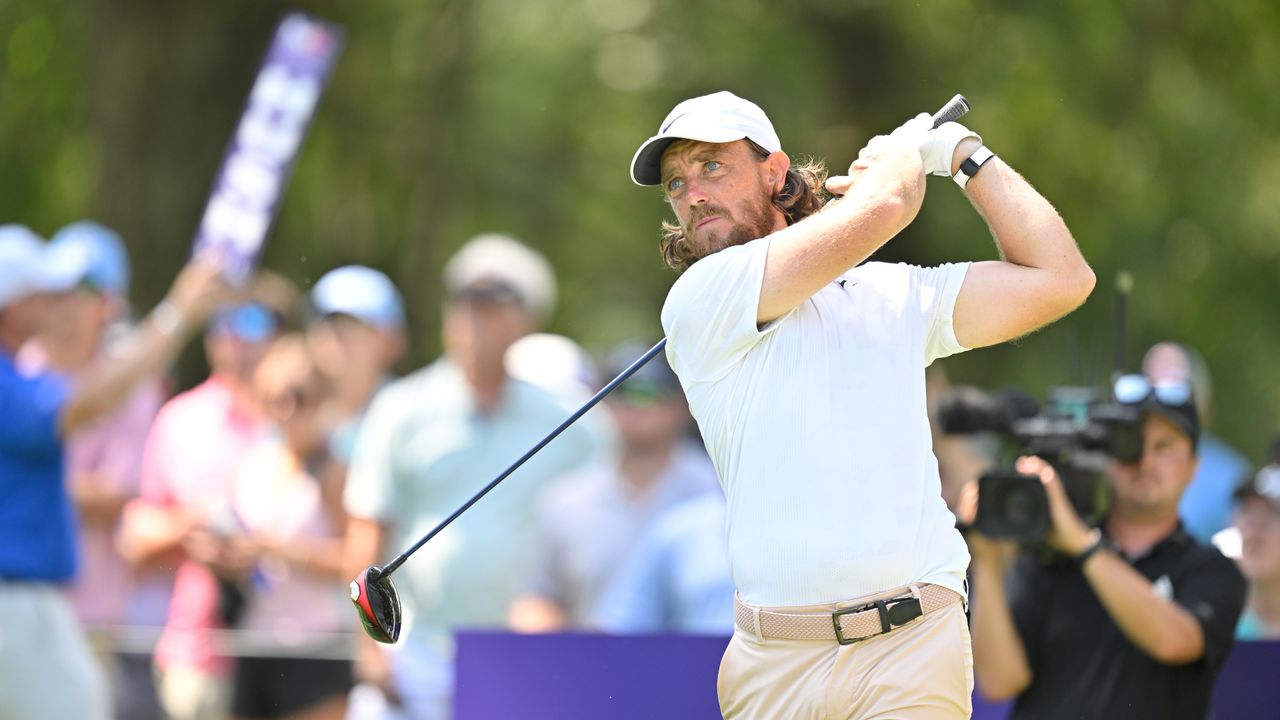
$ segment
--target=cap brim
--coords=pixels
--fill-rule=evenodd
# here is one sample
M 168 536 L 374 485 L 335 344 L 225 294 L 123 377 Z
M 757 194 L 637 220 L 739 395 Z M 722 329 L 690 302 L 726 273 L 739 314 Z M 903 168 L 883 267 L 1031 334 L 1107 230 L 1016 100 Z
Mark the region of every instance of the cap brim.
M 86 278 L 89 270 L 90 259 L 84 248 L 74 246 L 49 246 L 44 253 L 37 273 L 32 279 L 32 287 L 35 291 L 57 293 L 70 291 Z
M 1198 447 L 1199 435 L 1198 423 L 1191 418 L 1187 413 L 1165 405 L 1153 399 L 1149 399 L 1138 406 L 1140 411 L 1144 414 L 1156 414 L 1169 421 L 1190 438 L 1193 450 Z
M 732 130 L 719 132 L 684 132 L 677 134 L 664 134 L 651 137 L 641 145 L 633 157 L 631 168 L 631 176 L 634 183 L 641 186 L 656 186 L 661 184 L 661 158 L 666 149 L 675 141 L 684 139 L 712 143 L 724 143 L 744 139 L 746 135 Z

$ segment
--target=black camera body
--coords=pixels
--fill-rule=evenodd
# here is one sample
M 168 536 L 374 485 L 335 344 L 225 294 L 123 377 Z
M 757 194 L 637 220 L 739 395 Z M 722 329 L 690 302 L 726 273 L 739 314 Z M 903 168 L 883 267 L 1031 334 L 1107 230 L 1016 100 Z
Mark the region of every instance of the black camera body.
M 1109 489 L 1105 474 L 1109 459 L 1132 463 L 1142 457 L 1142 417 L 1136 408 L 1103 401 L 1096 389 L 1077 387 L 1058 387 L 1050 390 L 1047 403 L 1041 408 L 1024 392 L 1007 390 L 991 393 L 963 386 L 947 394 L 939 403 L 938 417 L 943 432 L 950 434 L 996 433 L 1009 441 L 1014 456 L 1033 455 L 1041 457 L 1054 466 L 1075 509 L 1085 521 L 1096 526 L 1109 507 Z M 1026 543 L 1041 542 L 1050 525 L 1048 500 L 1039 478 L 1018 474 L 1007 465 L 984 475 L 979 481 L 978 512 L 971 526 L 988 537 L 1013 539 Z

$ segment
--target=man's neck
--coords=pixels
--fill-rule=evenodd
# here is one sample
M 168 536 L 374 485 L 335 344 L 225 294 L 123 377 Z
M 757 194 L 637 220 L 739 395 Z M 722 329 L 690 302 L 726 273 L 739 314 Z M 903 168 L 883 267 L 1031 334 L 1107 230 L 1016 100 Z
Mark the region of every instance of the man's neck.
M 483 374 L 468 376 L 468 381 L 471 386 L 477 409 L 482 415 L 489 416 L 495 413 L 500 405 L 507 378 L 505 372 L 501 373 Z
M 339 389 L 337 395 L 336 400 L 339 411 L 346 416 L 353 416 L 362 412 L 368 405 L 382 381 L 382 376 L 352 377 L 338 384 Z
M 0 319 L 0 352 L 12 358 L 17 355 L 19 349 L 28 339 L 10 328 Z
M 1248 600 L 1248 609 L 1261 620 L 1266 627 L 1280 627 L 1280 577 L 1267 578 L 1255 580 L 1250 589 Z
M 1144 556 L 1157 544 L 1172 534 L 1178 526 L 1178 518 L 1176 514 L 1148 518 L 1127 516 L 1119 512 L 1114 512 L 1107 518 L 1106 525 L 1107 534 L 1113 543 L 1129 558 L 1136 558 Z

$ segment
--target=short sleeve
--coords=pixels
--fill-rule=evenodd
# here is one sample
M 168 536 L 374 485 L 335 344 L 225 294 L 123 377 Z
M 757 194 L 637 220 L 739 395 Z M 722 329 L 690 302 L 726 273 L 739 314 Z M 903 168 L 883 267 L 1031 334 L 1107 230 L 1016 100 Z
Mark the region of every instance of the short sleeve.
M 740 246 L 728 248 L 698 261 L 679 278 L 670 290 L 662 311 L 662 324 L 668 338 L 667 355 L 672 367 L 684 382 L 713 381 L 721 377 L 744 357 L 748 351 L 776 326 L 777 320 L 764 329 L 758 328 L 756 320 L 770 238 L 765 237 Z
M 69 396 L 68 384 L 60 376 L 44 373 L 26 378 L 19 376 L 8 368 L 0 368 L 0 417 L 5 418 L 0 424 L 0 452 L 17 456 L 32 453 L 62 453 L 62 447 L 59 432 L 59 419 Z
M 406 392 L 393 383 L 378 393 L 360 424 L 356 437 L 342 502 L 347 512 L 356 517 L 380 521 L 388 520 L 393 515 L 395 498 L 394 487 L 395 445 L 400 434 L 397 429 L 401 412 L 395 395 Z
M 912 297 L 916 301 L 923 320 L 924 336 L 925 366 L 930 365 L 935 360 L 968 350 L 956 338 L 953 323 L 954 306 L 971 263 L 958 263 L 931 267 L 912 267 Z
M 1203 548 L 1206 560 L 1173 583 L 1175 601 L 1193 614 L 1201 625 L 1204 637 L 1204 659 L 1210 667 L 1218 667 L 1225 659 L 1234 641 L 1237 624 L 1243 608 L 1247 589 L 1246 581 L 1234 562 L 1221 555 L 1215 548 Z

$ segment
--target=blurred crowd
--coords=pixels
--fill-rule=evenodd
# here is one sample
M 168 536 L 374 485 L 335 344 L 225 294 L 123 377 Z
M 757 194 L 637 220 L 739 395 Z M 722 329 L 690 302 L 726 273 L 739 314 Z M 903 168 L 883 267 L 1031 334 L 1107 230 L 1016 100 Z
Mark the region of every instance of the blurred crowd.
M 466 500 L 648 348 L 628 342 L 596 360 L 569 338 L 540 332 L 555 310 L 556 284 L 552 268 L 538 252 L 510 237 L 488 234 L 469 241 L 444 267 L 443 355 L 425 367 L 396 378 L 409 344 L 402 296 L 385 274 L 359 265 L 333 269 L 304 291 L 266 270 L 238 288 L 221 281 L 216 261 L 198 258 L 183 270 L 167 298 L 147 314 L 129 306 L 129 262 L 121 237 L 99 224 L 83 221 L 60 230 L 47 242 L 20 225 L 0 228 L 0 501 L 0 676 L 7 678 L 0 718 L 437 718 L 449 715 L 453 631 L 460 628 L 729 634 L 733 591 L 723 554 L 723 495 L 688 414 L 678 381 L 659 356 L 418 553 L 395 577 L 406 612 L 405 633 L 394 647 L 359 636 L 346 585 L 363 568 L 388 561 Z M 201 335 L 210 374 L 196 386 L 175 394 L 168 368 L 184 344 Z
M 20 225 L 0 226 L 0 673 L 0 720 L 23 718 L 354 718 L 447 718 L 452 684 L 452 633 L 459 628 L 507 628 L 521 632 L 559 631 L 732 633 L 733 588 L 724 557 L 724 499 L 675 377 L 660 355 L 424 548 L 395 575 L 407 616 L 401 643 L 386 647 L 359 635 L 346 584 L 362 569 L 395 556 L 443 519 L 644 352 L 649 343 L 625 343 L 595 359 L 569 338 L 542 332 L 557 303 L 554 272 L 540 253 L 510 237 L 489 234 L 470 240 L 443 268 L 443 355 L 426 366 L 397 378 L 410 343 L 402 295 L 384 274 L 363 266 L 334 268 L 305 290 L 266 270 L 237 288 L 223 282 L 216 261 L 198 258 L 181 271 L 165 300 L 145 314 L 129 304 L 129 260 L 120 236 L 99 224 L 80 221 L 45 240 Z M 1195 548 L 1219 547 L 1249 582 L 1242 612 L 1223 640 L 1280 638 L 1280 442 L 1258 470 L 1208 430 L 1213 393 L 1206 364 L 1193 349 L 1164 342 L 1149 351 L 1141 370 L 1153 385 L 1186 385 L 1199 412 L 1194 427 L 1174 422 L 1191 455 L 1170 467 L 1174 521 Z M 981 442 L 938 434 L 934 437 L 947 502 L 961 519 L 972 515 L 973 487 L 995 458 Z M 180 349 L 201 336 L 210 374 L 201 383 L 176 394 L 169 370 Z M 979 685 L 1002 697 L 1010 686 L 978 656 Z M 1124 498 L 1126 470 L 1116 469 L 1116 492 Z M 974 546 L 975 563 L 996 551 Z

